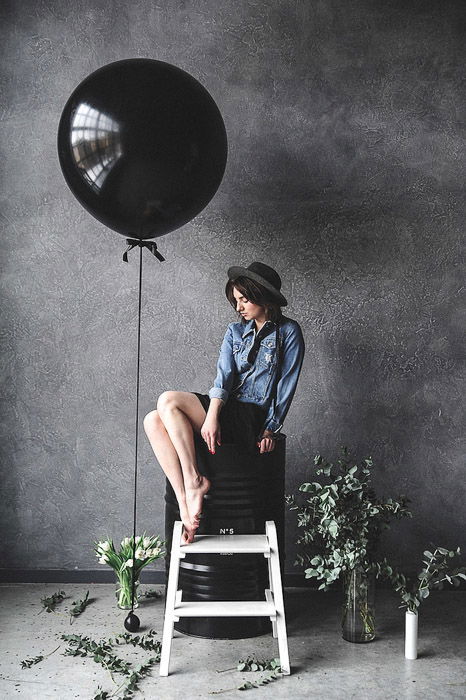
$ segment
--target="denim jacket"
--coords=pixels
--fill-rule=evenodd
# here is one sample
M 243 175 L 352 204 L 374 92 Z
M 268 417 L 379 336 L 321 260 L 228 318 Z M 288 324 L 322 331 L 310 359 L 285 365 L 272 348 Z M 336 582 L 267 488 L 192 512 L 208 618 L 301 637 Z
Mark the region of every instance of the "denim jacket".
M 305 348 L 301 327 L 295 320 L 282 316 L 280 323 L 281 364 L 276 393 L 276 401 L 271 401 L 277 369 L 276 324 L 270 321 L 265 322 L 271 332 L 261 340 L 255 360 L 251 365 L 248 361 L 248 355 L 256 336 L 255 321 L 229 323 L 221 346 L 214 385 L 209 392 L 209 398 L 218 398 L 225 402 L 231 394 L 240 401 L 255 403 L 264 407 L 267 411 L 264 428 L 276 434 L 280 431 L 294 395 L 302 366 Z

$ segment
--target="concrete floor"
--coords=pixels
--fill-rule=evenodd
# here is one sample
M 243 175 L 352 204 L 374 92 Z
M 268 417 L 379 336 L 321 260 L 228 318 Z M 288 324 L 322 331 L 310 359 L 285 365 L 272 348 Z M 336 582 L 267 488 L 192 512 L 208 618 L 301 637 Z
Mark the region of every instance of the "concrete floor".
M 256 698 L 379 699 L 438 699 L 466 697 L 466 592 L 453 590 L 435 592 L 425 603 L 419 619 L 419 658 L 415 661 L 404 660 L 404 613 L 398 609 L 398 600 L 391 590 L 378 589 L 376 603 L 377 637 L 371 644 L 351 644 L 342 639 L 339 624 L 340 595 L 338 590 L 325 593 L 308 589 L 290 588 L 286 590 L 286 607 L 292 674 L 267 686 L 247 691 L 246 697 Z M 0 632 L 1 636 L 0 696 L 2 700 L 17 697 L 39 700 L 47 698 L 92 698 L 99 684 L 105 690 L 114 690 L 110 675 L 91 659 L 64 656 L 65 642 L 59 639 L 61 634 L 76 633 L 89 636 L 97 641 L 123 632 L 124 613 L 115 607 L 114 586 L 107 584 L 12 584 L 1 586 Z M 240 659 L 252 654 L 261 659 L 279 656 L 276 642 L 271 635 L 241 640 L 211 640 L 189 637 L 176 632 L 173 641 L 170 676 L 159 678 L 157 665 L 149 676 L 143 680 L 135 697 L 166 700 L 186 698 L 215 698 L 211 691 L 234 688 L 219 695 L 224 698 L 245 696 L 236 687 L 263 674 L 218 671 L 235 667 Z M 70 625 L 68 616 L 42 612 L 41 597 L 63 589 L 69 597 L 56 608 L 63 611 L 75 600 L 83 598 L 88 588 L 94 603 Z M 164 597 L 143 600 L 138 610 L 141 621 L 140 634 L 154 628 L 161 639 Z M 115 650 L 118 655 L 141 663 L 151 653 L 123 646 Z M 60 649 L 30 669 L 21 669 L 21 660 L 50 652 L 61 643 Z M 163 586 L 141 584 L 141 590 L 163 590 Z

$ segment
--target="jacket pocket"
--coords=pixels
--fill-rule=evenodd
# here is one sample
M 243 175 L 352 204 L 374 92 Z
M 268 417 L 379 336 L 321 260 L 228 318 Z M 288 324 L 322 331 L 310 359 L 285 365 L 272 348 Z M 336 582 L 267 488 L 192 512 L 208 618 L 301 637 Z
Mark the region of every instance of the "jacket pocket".
M 262 367 L 266 367 L 271 371 L 276 364 L 276 342 L 275 338 L 267 338 L 261 341 L 258 356 L 258 361 Z

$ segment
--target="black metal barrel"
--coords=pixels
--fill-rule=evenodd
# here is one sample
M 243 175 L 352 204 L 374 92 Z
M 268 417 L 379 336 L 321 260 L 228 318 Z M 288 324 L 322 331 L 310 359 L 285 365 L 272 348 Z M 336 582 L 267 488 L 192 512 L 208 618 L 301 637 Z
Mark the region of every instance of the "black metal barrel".
M 215 455 L 210 455 L 204 442 L 196 437 L 196 452 L 199 471 L 211 480 L 211 488 L 204 498 L 203 515 L 197 534 L 265 534 L 265 520 L 274 520 L 277 528 L 282 576 L 284 571 L 284 492 L 286 436 L 282 435 L 276 442 L 273 452 L 262 454 L 245 454 L 232 444 L 217 446 Z M 188 555 L 180 561 L 179 587 L 183 592 L 183 601 L 227 601 L 264 600 L 264 590 L 267 586 L 268 572 L 267 563 L 263 555 L 198 554 Z M 257 618 L 212 617 L 208 618 L 180 618 L 174 629 L 187 634 L 206 638 L 231 639 L 257 636 L 270 631 L 271 625 L 269 618 Z M 180 519 L 178 504 L 170 483 L 166 479 L 165 537 L 167 544 L 166 573 L 168 577 L 173 527 L 174 521 Z

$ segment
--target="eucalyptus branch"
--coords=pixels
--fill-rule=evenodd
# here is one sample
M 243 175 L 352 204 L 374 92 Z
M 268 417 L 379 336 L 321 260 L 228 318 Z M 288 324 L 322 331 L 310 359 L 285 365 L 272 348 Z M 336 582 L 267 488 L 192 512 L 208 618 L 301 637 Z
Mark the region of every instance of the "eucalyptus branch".
M 124 643 L 139 647 L 145 650 L 150 650 L 155 651 L 158 656 L 160 661 L 161 647 L 161 642 L 155 639 L 156 631 L 150 630 L 146 635 L 134 636 L 128 633 L 124 633 L 117 635 L 115 642 L 118 644 Z M 123 641 L 119 642 L 121 638 Z
M 41 598 L 41 602 L 43 607 L 39 614 L 45 611 L 49 613 L 51 612 L 55 612 L 55 608 L 57 604 L 61 603 L 66 596 L 65 591 L 59 591 L 61 592 L 56 592 L 51 595 L 53 596 Z
M 70 611 L 70 624 L 72 624 L 74 618 L 82 614 L 91 601 L 89 599 L 89 589 L 86 593 L 85 598 L 77 601 L 73 601 L 72 604 L 73 606 Z
M 258 660 L 251 656 L 247 656 L 246 660 L 240 660 L 237 665 L 236 670 L 243 672 L 247 671 L 251 671 L 253 672 L 258 671 L 271 670 L 277 672 L 281 672 L 280 659 L 278 658 L 273 658 L 266 660 Z
M 242 691 L 260 687 L 280 679 L 283 677 L 282 674 L 277 673 L 273 673 L 268 676 L 262 677 L 256 681 L 247 681 L 243 684 L 237 688 L 237 689 Z
M 129 680 L 122 683 L 114 692 L 110 697 L 114 697 L 120 690 L 124 688 L 124 693 L 121 700 L 129 700 L 133 695 L 134 691 L 139 690 L 139 683 L 145 675 L 146 676 L 150 671 L 152 666 L 160 660 L 160 658 L 152 657 L 150 659 L 131 672 L 129 676 Z
M 297 511 L 297 524 L 302 532 L 296 542 L 303 549 L 298 553 L 295 565 L 306 567 L 304 573 L 306 578 L 314 577 L 321 582 L 319 589 L 328 590 L 331 584 L 343 574 L 359 566 L 368 571 L 377 560 L 376 552 L 382 530 L 388 528 L 391 520 L 412 516 L 407 506 L 409 499 L 401 494 L 397 501 L 391 498 L 379 499 L 371 486 L 372 457 L 355 464 L 350 458 L 347 447 L 343 447 L 341 457 L 336 464 L 330 463 L 320 455 L 315 455 L 314 462 L 317 476 L 324 476 L 324 483 L 313 481 L 302 483 L 297 490 L 306 497 L 300 496 L 298 501 L 294 494 L 288 495 L 286 501 L 291 510 Z
M 88 657 L 92 657 L 95 662 L 103 666 L 106 670 L 118 672 L 128 676 L 131 672 L 131 665 L 127 662 L 121 659 L 112 653 L 112 639 L 96 642 L 88 637 L 80 635 L 61 635 L 61 638 L 69 643 L 69 648 L 68 646 L 63 655 Z
M 26 659 L 20 662 L 22 668 L 31 668 L 33 664 L 34 665 L 40 662 L 44 659 L 56 652 L 60 647 L 61 645 L 57 646 L 53 651 L 48 653 L 49 654 L 39 655 L 37 656 L 32 658 Z
M 233 688 L 224 689 L 216 691 L 211 691 L 210 694 L 220 694 L 224 692 L 229 692 L 235 690 L 246 690 L 262 686 L 279 679 L 283 677 L 282 671 L 279 658 L 273 658 L 265 660 L 259 660 L 252 656 L 248 656 L 245 660 L 239 660 L 237 667 L 226 669 L 216 672 L 221 672 L 235 670 L 242 672 L 255 672 L 267 670 L 271 670 L 274 672 L 269 676 L 261 678 L 257 681 L 246 681 L 243 685 Z
M 161 598 L 163 595 L 163 591 L 155 589 L 152 589 L 147 591 L 143 592 L 140 593 L 140 597 L 151 598 Z
M 209 695 L 210 694 L 220 694 L 226 692 L 230 692 L 236 690 L 242 691 L 257 688 L 283 678 L 283 674 L 278 672 L 274 672 L 268 676 L 262 677 L 255 681 L 247 681 L 240 686 L 214 691 L 210 691 Z
M 460 579 L 466 580 L 466 566 L 459 566 L 451 568 L 448 560 L 460 555 L 460 547 L 454 550 L 434 546 L 434 552 L 427 550 L 423 552 L 423 567 L 415 579 L 411 579 L 397 569 L 390 566 L 386 558 L 381 562 L 377 564 L 376 576 L 384 577 L 391 582 L 396 592 L 400 594 L 402 602 L 400 608 L 404 607 L 416 614 L 420 605 L 429 595 L 431 590 L 436 589 L 442 590 L 445 581 L 457 588 L 460 584 Z
M 100 687 L 102 686 L 98 686 L 97 690 L 92 699 L 93 700 L 107 700 L 110 696 L 108 692 L 109 691 L 105 691 Z
M 152 666 L 160 660 L 161 644 L 158 640 L 154 639 L 155 631 L 150 629 L 146 635 L 133 637 L 127 633 L 120 634 L 114 639 L 102 640 L 96 642 L 88 637 L 77 635 L 62 635 L 62 639 L 69 642 L 70 647 L 65 650 L 65 655 L 78 656 L 88 656 L 93 658 L 95 662 L 103 666 L 109 672 L 113 682 L 116 685 L 112 672 L 122 673 L 126 678 L 111 695 L 99 686 L 93 700 L 103 700 L 114 696 L 125 688 L 120 700 L 128 700 L 139 687 L 139 683 L 145 675 L 149 673 Z M 140 647 L 141 649 L 155 651 L 155 655 L 135 669 L 132 668 L 130 663 L 122 660 L 113 653 L 113 645 L 120 645 L 125 643 Z

